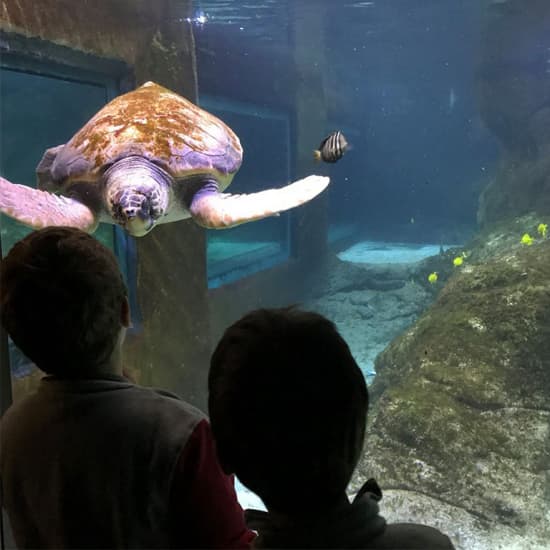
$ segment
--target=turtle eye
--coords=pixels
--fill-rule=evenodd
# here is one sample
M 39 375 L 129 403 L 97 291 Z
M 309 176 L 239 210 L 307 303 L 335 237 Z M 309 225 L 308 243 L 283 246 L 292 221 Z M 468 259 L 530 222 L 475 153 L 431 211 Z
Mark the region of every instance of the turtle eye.
M 146 198 L 144 198 L 142 202 L 139 210 L 139 214 L 142 219 L 147 219 L 151 217 L 153 217 L 153 210 L 152 205 L 150 200 Z
M 154 219 L 161 217 L 164 213 L 164 208 L 162 207 L 160 194 L 157 190 L 151 193 L 149 200 L 149 206 L 151 215 Z

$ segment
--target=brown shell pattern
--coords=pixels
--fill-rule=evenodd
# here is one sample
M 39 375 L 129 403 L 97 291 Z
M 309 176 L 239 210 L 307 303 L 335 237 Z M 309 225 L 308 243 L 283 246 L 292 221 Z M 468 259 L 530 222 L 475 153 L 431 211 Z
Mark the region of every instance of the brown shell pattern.
M 138 154 L 157 162 L 175 178 L 191 173 L 201 172 L 210 173 L 223 177 L 236 172 L 242 163 L 242 147 L 236 134 L 220 120 L 181 96 L 153 82 L 148 82 L 135 90 L 117 97 L 105 106 L 76 133 L 66 145 L 71 153 L 84 158 L 90 166 L 86 173 L 75 172 L 68 168 L 69 180 L 95 180 L 105 164 L 128 154 Z

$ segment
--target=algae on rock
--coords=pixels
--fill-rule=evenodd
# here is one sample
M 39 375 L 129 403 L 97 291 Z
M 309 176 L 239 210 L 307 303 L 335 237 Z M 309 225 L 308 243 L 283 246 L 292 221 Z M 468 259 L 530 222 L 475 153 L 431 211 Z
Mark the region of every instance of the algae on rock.
M 371 389 L 371 406 L 365 453 L 353 484 L 356 489 L 367 477 L 374 476 L 390 495 L 381 507 L 393 519 L 420 521 L 439 526 L 452 537 L 458 548 L 490 548 L 497 544 L 512 545 L 514 540 L 524 540 L 536 548 L 537 537 L 550 538 L 550 240 L 539 238 L 533 246 L 521 246 L 519 229 L 532 225 L 533 219 L 528 217 L 479 236 L 469 247 L 471 252 L 464 268 L 456 271 L 445 284 L 435 302 L 412 327 L 394 340 L 376 359 L 377 376 Z M 393 510 L 386 507 L 387 500 L 393 503 Z

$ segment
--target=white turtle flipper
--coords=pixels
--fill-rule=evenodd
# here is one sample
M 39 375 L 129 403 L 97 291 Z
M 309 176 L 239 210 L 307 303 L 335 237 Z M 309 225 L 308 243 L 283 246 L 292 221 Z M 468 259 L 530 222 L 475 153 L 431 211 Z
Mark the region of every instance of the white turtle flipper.
M 90 233 L 94 232 L 98 224 L 98 220 L 91 209 L 80 202 L 70 198 L 43 191 L 19 184 L 12 183 L 4 178 L 0 177 L 0 213 L 5 214 L 26 225 L 35 229 L 39 229 L 50 226 L 68 226 L 78 228 Z
M 250 194 L 229 194 L 215 193 L 201 194 L 192 200 L 189 210 L 194 221 L 204 227 L 214 229 L 222 229 L 272 216 L 301 205 L 309 201 L 321 193 L 328 185 L 330 181 L 329 177 L 312 175 L 281 188 L 275 189 L 270 189 Z

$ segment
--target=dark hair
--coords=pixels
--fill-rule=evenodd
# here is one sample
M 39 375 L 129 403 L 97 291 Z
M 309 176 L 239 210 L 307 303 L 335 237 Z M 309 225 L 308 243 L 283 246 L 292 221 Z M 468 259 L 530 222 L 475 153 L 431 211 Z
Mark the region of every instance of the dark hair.
M 24 354 L 46 373 L 69 376 L 92 373 L 106 362 L 112 354 L 120 333 L 122 304 L 127 292 L 117 261 L 112 252 L 93 237 L 77 229 L 65 227 L 51 227 L 33 232 L 16 244 L 2 261 L 0 272 L 0 309 L 1 321 L 11 338 Z
M 217 346 L 211 359 L 208 404 L 212 428 L 221 461 L 226 471 L 235 473 L 244 484 L 259 495 L 269 507 L 280 512 L 299 513 L 315 513 L 330 506 L 343 495 L 360 455 L 363 443 L 368 405 L 368 394 L 365 380 L 348 347 L 333 323 L 321 315 L 292 308 L 257 310 L 249 313 L 227 329 Z M 308 495 L 308 504 L 305 508 L 296 496 L 296 490 Z

